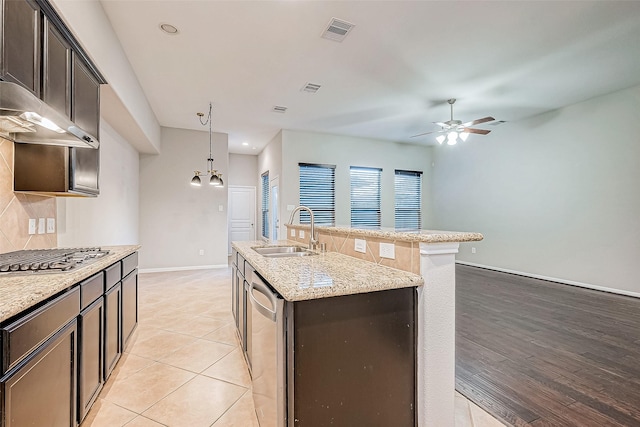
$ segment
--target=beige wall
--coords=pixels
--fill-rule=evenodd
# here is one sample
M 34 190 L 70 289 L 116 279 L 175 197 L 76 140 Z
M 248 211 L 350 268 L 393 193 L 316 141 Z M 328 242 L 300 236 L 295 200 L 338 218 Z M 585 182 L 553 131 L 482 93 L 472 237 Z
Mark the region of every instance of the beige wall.
M 57 247 L 57 233 L 28 235 L 28 224 L 29 218 L 56 218 L 56 199 L 52 197 L 46 197 L 13 193 L 13 159 L 14 147 L 12 141 L 0 138 L 0 253 L 4 253 L 24 249 L 40 249 Z
M 249 186 L 256 187 L 258 184 L 258 180 L 256 179 L 258 167 L 258 155 L 253 155 L 233 154 L 229 153 L 229 173 L 226 179 L 229 185 L 242 186 Z
M 100 126 L 100 196 L 76 198 L 68 197 L 57 198 L 58 236 L 58 246 L 63 247 L 77 247 L 139 244 L 138 228 L 139 206 L 139 156 L 137 151 L 120 135 L 114 130 L 106 120 L 102 119 Z
M 195 170 L 206 171 L 209 152 L 209 132 L 162 127 L 162 152 L 158 155 L 140 155 L 140 211 L 139 222 L 141 251 L 140 256 L 140 268 L 147 270 L 161 270 L 206 268 L 226 266 L 228 262 L 228 248 L 227 205 L 228 185 L 220 188 L 210 186 L 204 177 L 201 188 L 189 185 Z M 228 134 L 213 133 L 212 153 L 214 160 L 214 167 L 223 174 L 223 180 L 228 184 Z M 200 249 L 205 253 L 200 255 Z
M 463 145 L 434 147 L 433 185 L 434 225 L 438 229 L 482 232 L 485 238 L 480 242 L 462 244 L 457 258 L 470 263 L 541 276 L 640 296 L 637 264 L 640 257 L 640 169 L 637 164 L 640 157 L 640 121 L 640 86 L 599 97 L 521 121 L 502 124 L 486 137 L 471 137 Z

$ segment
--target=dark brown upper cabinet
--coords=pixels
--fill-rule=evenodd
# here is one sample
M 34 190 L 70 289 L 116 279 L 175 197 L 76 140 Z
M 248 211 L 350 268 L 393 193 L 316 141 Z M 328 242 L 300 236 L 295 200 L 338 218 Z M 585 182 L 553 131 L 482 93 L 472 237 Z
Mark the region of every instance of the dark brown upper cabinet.
M 40 87 L 41 49 L 40 45 L 41 35 L 41 11 L 39 5 L 30 0 L 0 0 L 2 2 L 1 37 L 0 73 L 3 80 L 9 81 L 21 84 L 37 96 L 40 96 Z
M 44 18 L 43 45 L 43 57 L 42 100 L 69 119 L 71 119 L 71 80 L 72 76 L 71 67 L 73 53 L 70 45 L 57 28 L 49 19 Z
M 100 104 L 100 84 L 81 59 L 74 55 L 73 65 L 72 104 L 72 120 L 77 126 L 99 139 Z

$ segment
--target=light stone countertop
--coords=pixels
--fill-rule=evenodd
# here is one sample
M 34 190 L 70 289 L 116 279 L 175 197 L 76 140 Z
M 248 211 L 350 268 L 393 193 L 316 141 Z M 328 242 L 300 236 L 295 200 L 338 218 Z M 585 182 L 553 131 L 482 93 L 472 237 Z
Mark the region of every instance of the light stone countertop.
M 272 242 L 257 241 L 239 242 L 232 242 L 232 246 L 252 265 L 254 269 L 288 301 L 298 301 L 410 287 L 421 286 L 424 282 L 422 277 L 412 273 L 383 266 L 334 252 L 329 252 L 313 256 L 273 258 L 264 257 L 252 249 L 254 247 L 300 245 L 298 242 L 286 241 Z
M 127 245 L 125 246 L 101 246 L 101 249 L 110 250 L 109 254 L 86 266 L 70 272 L 62 273 L 10 275 L 0 275 L 0 323 L 45 300 L 67 289 L 125 257 L 137 251 L 142 246 L 138 245 Z
M 478 241 L 483 240 L 483 234 L 475 232 L 460 232 L 450 231 L 428 230 L 404 231 L 391 228 L 368 229 L 354 228 L 343 226 L 324 226 L 316 225 L 316 231 L 323 231 L 329 233 L 337 233 L 348 234 L 352 236 L 357 236 L 386 239 L 398 241 L 433 243 L 462 242 Z M 307 224 L 286 224 L 287 227 L 308 229 L 311 227 Z

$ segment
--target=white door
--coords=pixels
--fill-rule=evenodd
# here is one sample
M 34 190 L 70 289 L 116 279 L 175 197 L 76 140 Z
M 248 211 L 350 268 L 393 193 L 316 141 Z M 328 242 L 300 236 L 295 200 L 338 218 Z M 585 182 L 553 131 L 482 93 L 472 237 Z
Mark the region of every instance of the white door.
M 255 232 L 256 196 L 256 188 L 245 186 L 229 186 L 228 194 L 229 200 L 229 222 L 228 226 L 229 232 L 229 245 L 228 250 L 231 255 L 231 241 L 248 241 L 256 239 Z
M 271 233 L 271 237 L 274 241 L 280 239 L 280 229 L 279 208 L 278 210 L 279 202 L 279 179 L 280 178 L 276 177 L 270 181 L 270 199 L 271 219 L 272 217 L 271 226 L 272 226 Z

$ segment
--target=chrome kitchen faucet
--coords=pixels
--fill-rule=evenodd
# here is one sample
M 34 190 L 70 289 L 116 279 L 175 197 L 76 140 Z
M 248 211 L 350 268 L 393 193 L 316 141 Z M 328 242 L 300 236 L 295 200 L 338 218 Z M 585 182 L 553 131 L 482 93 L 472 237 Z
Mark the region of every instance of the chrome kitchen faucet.
M 301 205 L 295 208 L 292 212 L 289 220 L 288 225 L 293 225 L 293 221 L 295 213 L 301 210 L 307 210 L 310 216 L 310 237 L 308 247 L 311 250 L 316 250 L 318 241 L 317 241 L 315 233 L 314 218 L 313 212 L 310 208 Z

